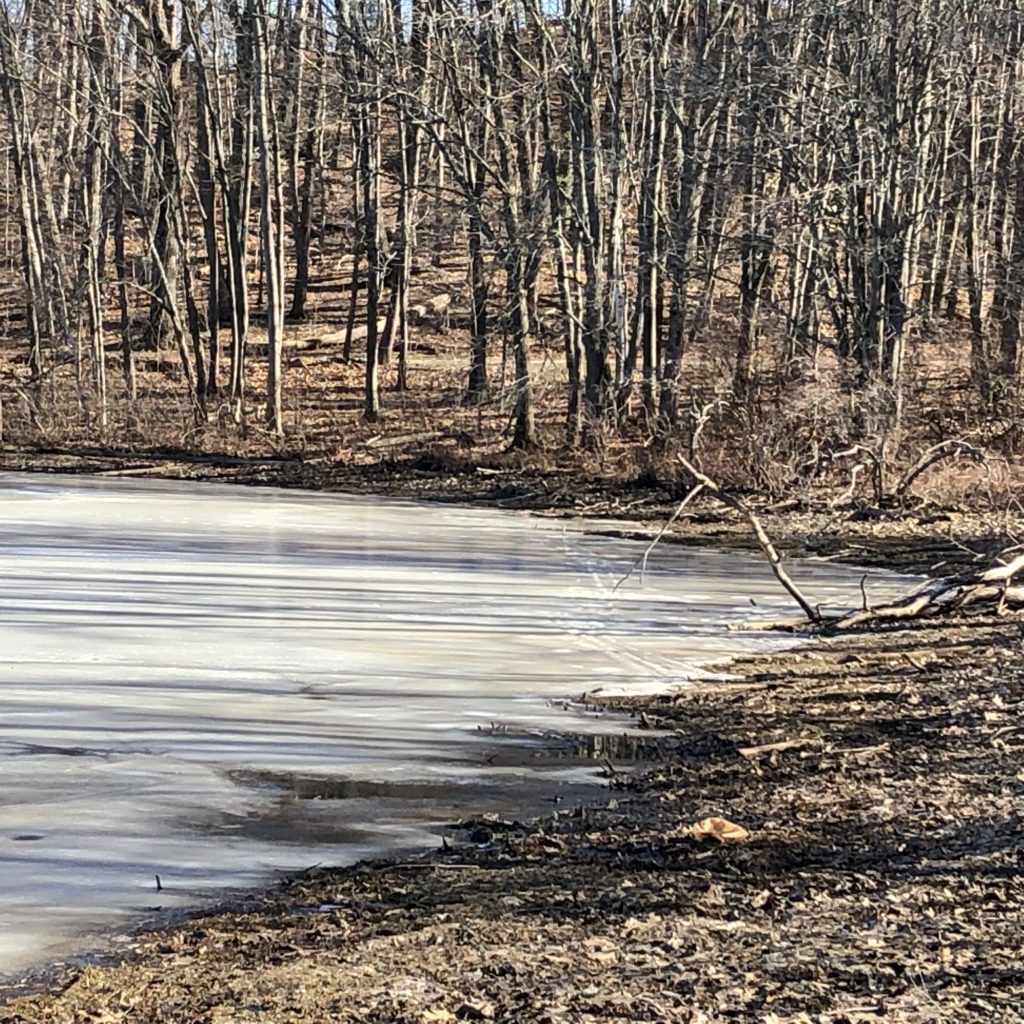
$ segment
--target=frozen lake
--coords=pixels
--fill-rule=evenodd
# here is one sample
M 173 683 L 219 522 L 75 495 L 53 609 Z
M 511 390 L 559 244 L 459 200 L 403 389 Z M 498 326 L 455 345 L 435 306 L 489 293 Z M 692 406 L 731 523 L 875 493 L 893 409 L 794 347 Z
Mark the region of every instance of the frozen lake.
M 590 774 L 577 766 L 527 765 L 497 754 L 507 745 L 491 726 L 579 730 L 609 728 L 564 703 L 602 685 L 646 689 L 692 678 L 702 663 L 780 643 L 777 638 L 725 632 L 725 623 L 751 615 L 750 595 L 765 615 L 790 606 L 758 557 L 659 546 L 645 578 L 614 588 L 644 545 L 584 534 L 584 526 L 492 511 L 265 489 L 0 474 L 0 976 L 83 947 L 91 931 L 136 920 L 152 909 L 188 905 L 225 887 L 253 885 L 278 872 L 436 842 L 437 823 L 482 810 L 537 810 L 557 793 L 573 799 Z M 794 572 L 812 598 L 827 605 L 859 605 L 859 570 L 808 562 Z M 870 583 L 873 598 L 903 586 L 893 578 Z M 304 799 L 326 778 L 322 795 L 346 799 Z

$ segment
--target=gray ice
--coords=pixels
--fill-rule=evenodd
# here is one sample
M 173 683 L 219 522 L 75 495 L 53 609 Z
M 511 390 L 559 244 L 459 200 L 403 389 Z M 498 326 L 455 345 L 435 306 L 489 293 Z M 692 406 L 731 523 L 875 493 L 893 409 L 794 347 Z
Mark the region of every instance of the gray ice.
M 726 631 L 727 623 L 751 615 L 751 595 L 764 615 L 789 607 L 769 573 L 753 555 L 658 547 L 644 577 L 616 586 L 644 546 L 584 532 L 587 527 L 507 512 L 276 490 L 5 474 L 0 484 L 0 976 L 83 947 L 90 933 L 136 920 L 152 908 L 192 904 L 226 887 L 254 885 L 279 872 L 435 842 L 436 821 L 468 809 L 501 806 L 511 812 L 587 775 L 579 767 L 541 773 L 492 758 L 493 724 L 540 731 L 610 728 L 563 703 L 595 687 L 656 690 L 699 677 L 701 665 L 782 643 L 777 637 Z M 277 790 L 242 783 L 263 773 L 413 784 L 446 797 L 427 803 L 364 799 L 295 802 Z M 841 607 L 859 604 L 859 570 L 808 561 L 793 569 L 815 601 Z M 876 597 L 900 591 L 907 581 L 877 575 L 869 584 Z

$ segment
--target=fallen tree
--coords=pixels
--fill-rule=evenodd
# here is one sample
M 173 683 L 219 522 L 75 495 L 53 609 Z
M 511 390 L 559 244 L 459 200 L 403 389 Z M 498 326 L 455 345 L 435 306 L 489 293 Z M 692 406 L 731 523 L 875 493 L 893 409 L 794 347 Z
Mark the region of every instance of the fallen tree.
M 757 515 L 745 501 L 721 486 L 681 454 L 678 460 L 693 483 L 693 488 L 642 555 L 644 567 L 651 551 L 688 503 L 701 493 L 707 493 L 744 516 L 775 577 L 800 608 L 808 623 L 837 632 L 911 619 L 955 613 L 968 607 L 1002 614 L 1011 609 L 1024 609 L 1024 584 L 1016 581 L 1024 576 L 1024 544 L 1017 544 L 1001 551 L 996 557 L 993 565 L 981 572 L 932 580 L 905 597 L 885 605 L 870 607 L 865 597 L 864 606 L 857 611 L 838 617 L 826 618 L 818 607 L 812 604 L 789 575 L 782 563 L 782 558 Z M 908 471 L 899 487 L 903 491 L 924 468 L 953 453 L 953 449 L 936 445 Z M 794 628 L 797 624 L 788 621 L 784 628 Z
M 820 609 L 811 604 L 796 585 L 783 566 L 781 557 L 759 519 L 750 507 L 734 494 L 725 490 L 683 456 L 679 456 L 680 462 L 687 474 L 691 476 L 699 487 L 729 507 L 739 512 L 746 518 L 763 553 L 775 577 L 791 597 L 797 602 L 809 621 L 820 624 L 824 621 Z
M 1018 575 L 1024 574 L 1024 554 L 1019 553 L 1021 545 L 1002 551 L 997 557 L 995 565 L 984 571 L 970 576 L 948 577 L 929 582 L 925 587 L 898 601 L 872 608 L 865 608 L 835 620 L 830 625 L 837 631 L 900 620 L 949 614 L 969 607 L 992 610 L 999 615 L 1012 608 L 1024 608 L 1024 584 L 1015 583 Z

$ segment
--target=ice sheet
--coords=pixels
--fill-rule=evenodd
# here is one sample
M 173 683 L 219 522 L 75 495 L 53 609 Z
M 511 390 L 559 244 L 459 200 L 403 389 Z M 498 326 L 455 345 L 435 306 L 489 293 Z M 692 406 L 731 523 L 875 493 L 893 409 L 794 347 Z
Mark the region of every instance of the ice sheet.
M 265 489 L 5 475 L 0 485 L 0 976 L 82 944 L 85 931 L 186 902 L 222 887 L 253 884 L 269 874 L 429 841 L 431 822 L 471 806 L 517 806 L 579 779 L 579 772 L 494 765 L 495 729 L 607 729 L 563 703 L 594 687 L 658 688 L 693 677 L 701 663 L 780 643 L 777 638 L 726 632 L 726 622 L 751 615 L 750 596 L 764 615 L 788 606 L 769 573 L 753 555 L 657 548 L 645 579 L 616 586 L 643 545 L 584 534 L 582 524 L 567 525 L 511 513 Z M 260 772 L 423 782 L 446 796 L 431 801 L 304 801 L 237 781 Z M 795 571 L 815 602 L 858 604 L 860 573 L 838 565 L 805 563 Z M 905 585 L 894 577 L 869 584 L 878 598 Z

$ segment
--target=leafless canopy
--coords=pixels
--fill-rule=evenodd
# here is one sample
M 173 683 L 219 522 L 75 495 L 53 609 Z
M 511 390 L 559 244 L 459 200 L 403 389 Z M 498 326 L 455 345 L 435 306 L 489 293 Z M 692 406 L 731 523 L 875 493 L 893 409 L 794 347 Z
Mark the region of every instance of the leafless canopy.
M 10 337 L 25 358 L 2 385 L 38 419 L 68 388 L 92 425 L 104 428 L 113 402 L 136 400 L 136 353 L 162 344 L 176 353 L 185 408 L 201 424 L 215 401 L 241 426 L 257 407 L 271 433 L 283 433 L 282 384 L 288 326 L 307 317 L 311 272 L 331 231 L 344 242 L 348 279 L 339 289 L 344 358 L 365 357 L 364 416 L 381 416 L 381 369 L 396 359 L 395 384 L 407 387 L 411 284 L 416 266 L 444 247 L 464 254 L 467 401 L 493 401 L 493 339 L 503 337 L 513 382 L 503 393 L 519 447 L 536 445 L 536 350 L 555 339 L 563 349 L 564 434 L 571 444 L 640 423 L 656 437 L 705 428 L 687 419 L 687 408 L 731 410 L 750 424 L 765 401 L 765 368 L 784 384 L 806 378 L 827 354 L 852 408 L 843 437 L 809 428 L 807 443 L 841 449 L 870 440 L 884 463 L 908 413 L 908 356 L 916 340 L 963 322 L 978 410 L 993 417 L 1017 408 L 1024 264 L 1024 150 L 1021 135 L 1024 16 L 1014 0 L 161 0 L 0 0 L 0 96 L 7 143 L 8 259 L 25 325 Z M 697 343 L 725 323 L 726 391 L 713 396 L 687 360 Z

